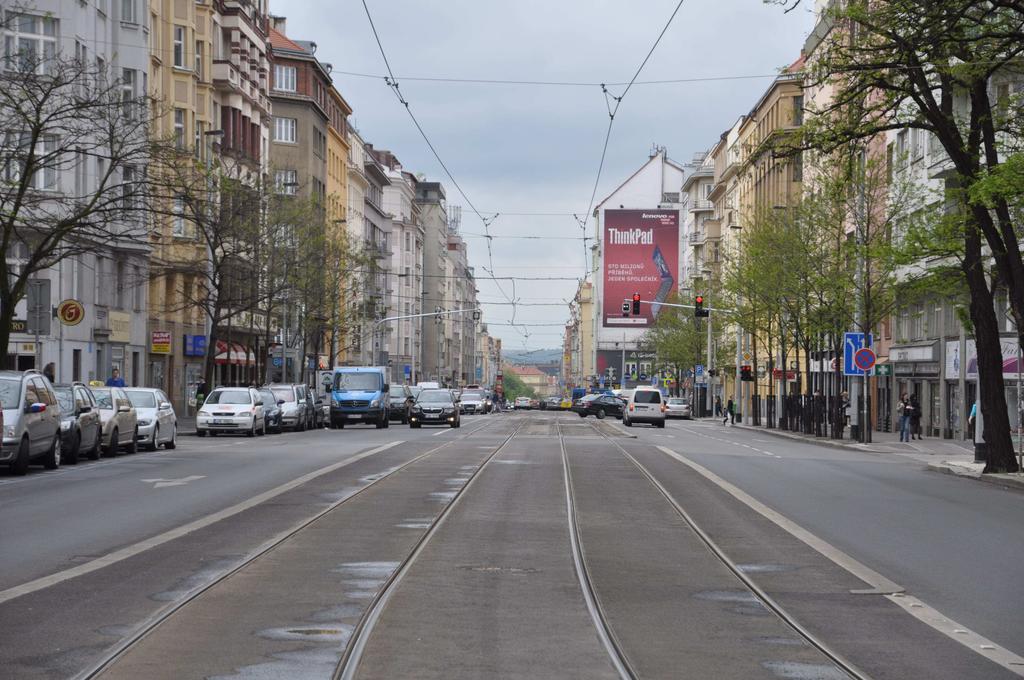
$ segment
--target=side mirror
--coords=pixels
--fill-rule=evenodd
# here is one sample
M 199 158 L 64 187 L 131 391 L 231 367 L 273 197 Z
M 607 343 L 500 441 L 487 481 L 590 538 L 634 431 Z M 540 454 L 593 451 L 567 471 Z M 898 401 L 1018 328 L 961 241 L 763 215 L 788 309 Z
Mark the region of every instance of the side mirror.
M 86 406 L 82 406 L 78 409 L 79 414 L 86 414 L 92 412 L 92 410 L 91 406 L 85 405 Z
M 24 408 L 24 413 L 28 414 L 35 413 L 41 413 L 46 411 L 47 407 L 45 403 L 37 402 L 28 406 Z
M 127 404 L 122 403 L 118 406 L 117 411 L 120 413 L 126 413 L 131 411 L 131 406 Z
M 159 406 L 160 411 L 161 410 L 170 410 L 172 405 L 168 402 L 161 402 Z
M 277 405 L 280 406 L 284 404 L 286 402 L 282 399 L 277 401 Z

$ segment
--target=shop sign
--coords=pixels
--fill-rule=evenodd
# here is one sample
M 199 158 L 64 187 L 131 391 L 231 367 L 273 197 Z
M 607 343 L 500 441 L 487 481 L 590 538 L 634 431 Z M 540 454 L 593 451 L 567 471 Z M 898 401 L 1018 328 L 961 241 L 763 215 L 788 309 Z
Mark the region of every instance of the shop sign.
M 151 333 L 150 352 L 154 354 L 171 354 L 172 336 L 171 331 L 154 330 Z
M 207 340 L 205 335 L 186 335 L 184 337 L 184 346 L 183 353 L 185 356 L 198 357 L 206 356 Z
M 84 306 L 78 300 L 72 299 L 67 299 L 60 302 L 57 308 L 57 317 L 63 325 L 72 326 L 78 325 L 84 319 L 85 313 Z
M 879 377 L 890 376 L 892 375 L 892 364 L 876 364 L 874 370 L 874 374 Z
M 115 311 L 110 311 L 109 314 L 110 341 L 116 343 L 130 343 L 131 339 L 131 317 L 128 313 Z
M 27 333 L 27 319 L 12 319 L 11 324 L 11 333 Z

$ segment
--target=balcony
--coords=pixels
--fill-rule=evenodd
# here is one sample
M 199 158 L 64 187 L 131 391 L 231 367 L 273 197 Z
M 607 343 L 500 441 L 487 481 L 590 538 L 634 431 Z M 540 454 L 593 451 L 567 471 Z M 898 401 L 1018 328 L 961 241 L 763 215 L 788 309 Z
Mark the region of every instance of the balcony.
M 689 244 L 694 245 L 699 245 L 703 243 L 706 239 L 706 233 L 699 231 L 693 232 L 688 235 L 688 240 Z
M 709 200 L 703 199 L 697 199 L 689 203 L 689 212 L 693 213 L 703 211 L 713 211 L 714 209 L 713 203 Z
M 212 76 L 215 86 L 220 87 L 227 87 L 239 93 L 243 93 L 243 85 L 241 75 L 237 66 L 229 61 L 225 60 L 214 60 L 212 72 Z

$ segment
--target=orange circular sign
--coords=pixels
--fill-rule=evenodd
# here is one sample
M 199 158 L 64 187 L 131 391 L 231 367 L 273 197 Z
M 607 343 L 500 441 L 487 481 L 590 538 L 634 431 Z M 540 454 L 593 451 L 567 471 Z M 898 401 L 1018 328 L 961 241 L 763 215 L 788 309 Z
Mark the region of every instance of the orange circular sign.
M 62 324 L 70 326 L 74 326 L 80 323 L 84 319 L 85 311 L 83 306 L 79 301 L 72 299 L 68 299 L 61 302 L 57 309 L 57 317 Z

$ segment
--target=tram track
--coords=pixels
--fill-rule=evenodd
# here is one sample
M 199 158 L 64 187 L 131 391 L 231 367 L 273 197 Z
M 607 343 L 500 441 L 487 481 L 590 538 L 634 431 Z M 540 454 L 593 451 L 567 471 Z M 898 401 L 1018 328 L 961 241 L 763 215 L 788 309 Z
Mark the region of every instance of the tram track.
M 741 584 L 769 610 L 806 643 L 819 652 L 853 680 L 872 680 L 870 676 L 827 644 L 804 626 L 777 601 L 773 598 L 737 565 L 676 499 L 670 491 L 657 479 L 653 473 L 612 437 L 594 427 L 597 433 L 620 453 L 653 486 L 720 563 L 739 580 Z M 568 480 L 570 474 L 567 455 L 563 443 L 562 448 L 563 461 L 566 467 L 567 493 L 570 487 Z M 610 639 L 615 640 L 605 617 L 602 614 L 602 623 L 609 628 Z M 595 592 L 595 601 L 599 602 Z
M 90 680 L 100 677 L 140 643 L 176 614 L 203 595 L 245 569 L 334 511 L 371 490 L 398 473 L 427 458 L 491 426 L 492 422 L 488 421 L 459 438 L 450 439 L 417 455 L 369 482 L 352 493 L 334 502 L 268 541 L 223 572 L 165 607 L 138 625 L 118 643 L 106 651 L 101 658 L 74 676 L 75 680 Z M 514 432 L 502 442 L 502 446 L 513 436 Z
M 508 435 L 487 456 L 468 478 L 420 537 L 409 552 L 376 593 L 369 606 L 358 619 L 349 638 L 343 654 L 332 676 L 332 680 L 351 680 L 356 677 L 363 654 L 374 629 L 390 599 L 427 545 L 480 474 L 488 465 L 512 440 L 527 421 L 523 418 Z

